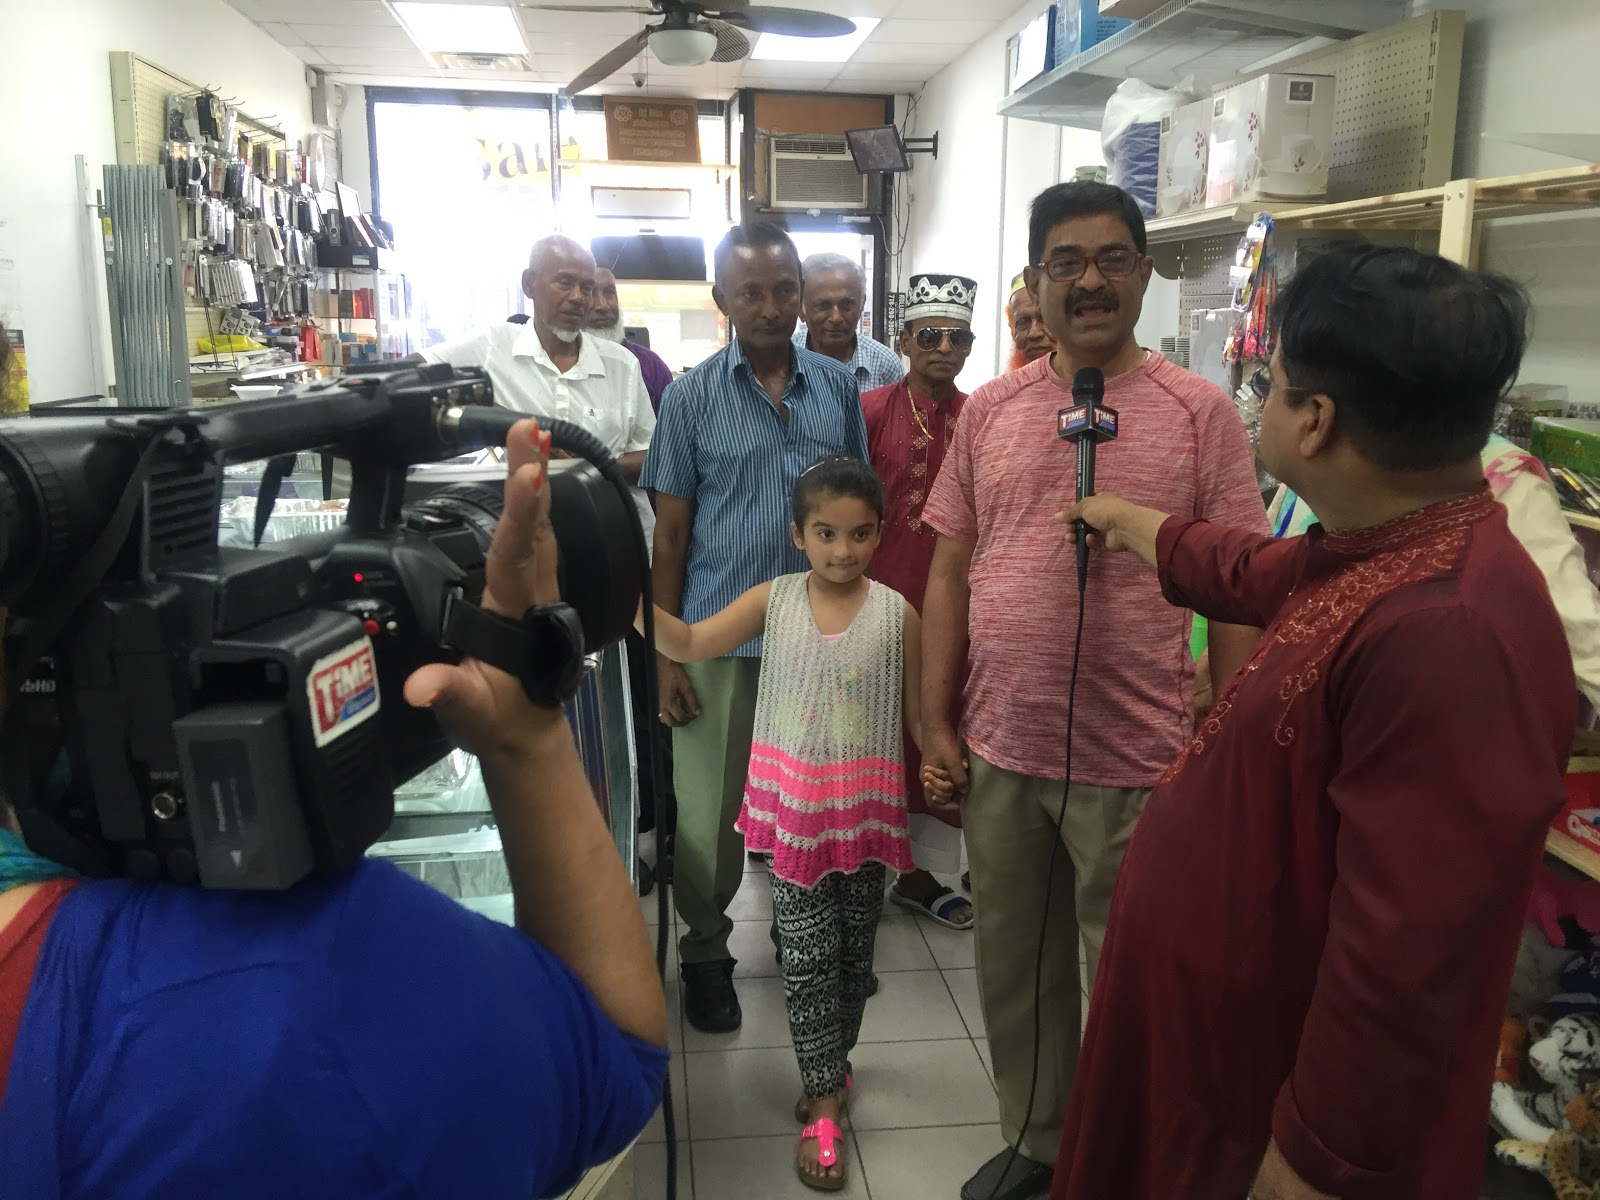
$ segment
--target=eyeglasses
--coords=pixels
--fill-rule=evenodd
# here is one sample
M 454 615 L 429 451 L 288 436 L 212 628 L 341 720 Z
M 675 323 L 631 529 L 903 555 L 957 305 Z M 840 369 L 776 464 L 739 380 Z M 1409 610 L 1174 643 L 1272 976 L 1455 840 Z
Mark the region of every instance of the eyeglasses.
M 1269 368 L 1261 367 L 1251 375 L 1248 381 L 1248 386 L 1256 398 L 1263 402 L 1267 400 L 1274 387 Z M 1284 385 L 1283 390 L 1289 392 L 1309 394 L 1314 390 L 1310 388 Z
M 959 352 L 969 350 L 975 342 L 975 335 L 971 330 L 952 327 L 925 327 L 915 332 L 916 345 L 927 352 L 938 349 L 947 338 L 952 348 Z
M 1059 283 L 1074 282 L 1084 275 L 1091 264 L 1095 265 L 1102 276 L 1109 279 L 1129 276 L 1137 270 L 1143 258 L 1137 251 L 1123 248 L 1112 248 L 1093 255 L 1071 252 L 1060 255 L 1039 265 L 1051 281 Z

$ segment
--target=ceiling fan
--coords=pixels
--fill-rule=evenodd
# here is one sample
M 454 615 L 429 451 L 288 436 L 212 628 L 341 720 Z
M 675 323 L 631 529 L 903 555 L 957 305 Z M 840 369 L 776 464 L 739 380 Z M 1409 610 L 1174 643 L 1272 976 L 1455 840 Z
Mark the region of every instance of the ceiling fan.
M 650 7 L 538 4 L 528 12 L 633 13 L 662 18 L 660 24 L 650 25 L 580 73 L 564 90 L 573 96 L 599 83 L 622 69 L 648 46 L 662 64 L 675 66 L 740 61 L 752 51 L 744 31 L 803 37 L 841 37 L 856 32 L 853 20 L 801 9 L 750 5 L 749 0 L 651 0 Z

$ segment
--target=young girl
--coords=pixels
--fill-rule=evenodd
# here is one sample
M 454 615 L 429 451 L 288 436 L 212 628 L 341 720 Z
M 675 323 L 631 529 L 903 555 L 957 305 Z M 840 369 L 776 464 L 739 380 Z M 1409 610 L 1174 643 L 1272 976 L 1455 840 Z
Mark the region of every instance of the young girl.
M 794 1166 L 802 1182 L 818 1190 L 839 1191 L 845 1183 L 839 1123 L 850 1085 L 847 1057 L 856 1043 L 871 974 L 875 935 L 889 871 L 911 870 L 901 733 L 903 723 L 920 746 L 920 625 L 917 613 L 900 594 L 865 576 L 880 537 L 884 503 L 881 483 L 868 463 L 844 455 L 818 459 L 799 476 L 792 491 L 792 536 L 813 569 L 752 588 L 719 613 L 691 627 L 656 609 L 657 647 L 672 660 L 694 662 L 722 656 L 758 636 L 765 638 L 745 800 L 736 825 L 751 851 L 771 854 L 773 903 L 778 927 L 789 1021 L 805 1089 L 796 1111 L 803 1126 Z M 929 771 L 922 783 L 941 802 L 954 791 L 947 778 Z

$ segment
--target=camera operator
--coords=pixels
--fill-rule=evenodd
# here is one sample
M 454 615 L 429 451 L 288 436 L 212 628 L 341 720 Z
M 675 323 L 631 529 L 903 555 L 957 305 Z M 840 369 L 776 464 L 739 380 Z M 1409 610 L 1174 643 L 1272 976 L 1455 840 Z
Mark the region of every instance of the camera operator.
M 7 832 L 0 839 L 0 1192 L 18 1198 L 118 1197 L 338 1198 L 410 1196 L 524 1199 L 561 1193 L 589 1166 L 625 1148 L 657 1107 L 667 1066 L 665 1004 L 640 911 L 585 777 L 563 712 L 534 706 L 513 677 L 470 659 L 420 668 L 405 684 L 405 702 L 433 710 L 450 733 L 481 761 L 514 892 L 516 929 L 489 922 L 379 859 L 275 893 L 213 890 L 119 880 L 78 881 Z M 488 554 L 483 609 L 510 616 L 559 599 L 546 467 L 550 439 L 528 420 L 511 430 L 505 508 Z

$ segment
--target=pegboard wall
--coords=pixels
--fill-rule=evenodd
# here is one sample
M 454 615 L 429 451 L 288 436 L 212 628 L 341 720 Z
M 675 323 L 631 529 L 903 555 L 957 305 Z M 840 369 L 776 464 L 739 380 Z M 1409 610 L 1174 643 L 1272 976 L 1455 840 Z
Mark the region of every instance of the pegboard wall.
M 1229 273 L 1243 231 L 1239 233 L 1187 240 L 1184 244 L 1180 264 L 1178 318 L 1177 330 L 1180 336 L 1186 335 L 1190 328 L 1190 314 L 1194 311 L 1229 307 L 1232 291 L 1229 281 Z
M 112 52 L 111 58 L 114 128 L 118 165 L 159 165 L 166 138 L 167 98 L 174 93 L 199 94 L 201 88 L 130 52 Z M 268 122 L 238 113 L 239 130 L 255 139 L 268 138 L 287 144 L 283 132 Z
M 1436 11 L 1299 57 L 1272 69 L 1335 75 L 1337 80 L 1328 201 L 1335 202 L 1441 186 L 1452 178 L 1458 98 L 1460 89 L 1464 15 L 1458 11 Z

